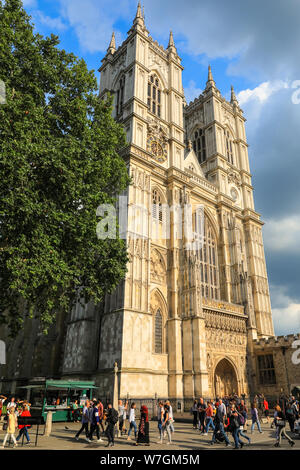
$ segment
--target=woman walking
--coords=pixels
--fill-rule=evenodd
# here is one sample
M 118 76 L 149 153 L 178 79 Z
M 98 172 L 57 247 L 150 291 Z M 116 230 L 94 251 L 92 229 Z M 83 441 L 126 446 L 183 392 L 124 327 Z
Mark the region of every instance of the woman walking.
M 130 408 L 129 419 L 129 423 L 130 427 L 129 429 L 128 436 L 127 440 L 131 440 L 130 435 L 132 431 L 132 429 L 134 429 L 135 439 L 137 438 L 137 428 L 135 414 L 136 404 L 134 403 L 132 403 Z
M 208 431 L 210 427 L 211 427 L 213 431 L 215 430 L 215 426 L 213 422 L 214 411 L 213 409 L 212 402 L 208 402 L 208 406 L 206 410 L 206 424 L 205 431 L 204 435 L 208 435 Z
M 170 415 L 170 409 L 168 405 L 166 403 L 164 406 L 164 411 L 162 425 L 162 429 L 166 431 L 168 436 L 168 440 L 167 445 L 171 444 L 171 434 Z
M 149 434 L 149 421 L 148 410 L 147 406 L 143 405 L 141 408 L 140 412 L 141 412 L 138 436 L 137 440 L 136 445 L 142 444 L 143 445 L 149 446 L 150 445 Z
M 2 447 L 4 448 L 7 440 L 9 436 L 13 441 L 14 443 L 14 447 L 17 447 L 17 442 L 14 434 L 16 429 L 17 423 L 17 417 L 15 411 L 15 406 L 11 406 L 13 407 L 8 408 L 8 425 L 7 432 L 4 439 Z
M 278 404 L 275 408 L 276 412 L 277 412 L 276 417 L 276 421 L 277 433 L 275 447 L 280 447 L 282 435 L 283 434 L 284 436 L 288 441 L 291 447 L 295 446 L 295 441 L 292 440 L 288 435 L 285 428 L 286 426 L 286 417 L 284 413 L 281 409 L 279 405 Z
M 197 400 L 194 400 L 194 403 L 191 409 L 191 411 L 193 415 L 193 429 L 197 429 L 198 419 L 198 413 Z
M 236 409 L 234 404 L 232 404 L 230 410 L 229 421 L 229 425 L 235 444 L 235 449 L 243 448 L 244 444 L 240 439 L 239 437 L 240 423 L 238 419 L 239 415 Z
M 264 432 L 262 431 L 258 415 L 258 411 L 255 403 L 252 403 L 251 406 L 251 416 L 252 420 L 251 433 L 253 433 L 255 425 L 256 423 L 258 428 L 258 429 L 261 434 Z
M 18 442 L 19 440 L 23 435 L 24 434 L 26 438 L 27 442 L 27 444 L 30 444 L 30 439 L 27 428 L 31 426 L 29 425 L 20 425 L 18 426 L 19 430 L 19 435 L 17 436 L 16 441 Z M 23 404 L 23 409 L 20 415 L 21 418 L 31 417 L 31 415 L 27 405 L 25 404 Z

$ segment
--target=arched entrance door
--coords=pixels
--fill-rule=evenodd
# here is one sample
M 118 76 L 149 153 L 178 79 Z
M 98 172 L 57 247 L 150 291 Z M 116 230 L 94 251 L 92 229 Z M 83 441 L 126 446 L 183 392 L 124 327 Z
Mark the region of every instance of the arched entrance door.
M 214 376 L 215 384 L 215 388 L 216 396 L 221 397 L 228 396 L 238 392 L 238 384 L 235 370 L 231 363 L 226 359 L 222 359 L 218 364 L 215 370 L 215 378 Z

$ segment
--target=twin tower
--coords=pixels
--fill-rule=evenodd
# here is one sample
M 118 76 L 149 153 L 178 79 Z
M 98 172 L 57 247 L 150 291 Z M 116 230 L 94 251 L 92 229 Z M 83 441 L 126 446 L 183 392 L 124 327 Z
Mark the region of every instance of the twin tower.
M 124 126 L 128 144 L 122 154 L 133 182 L 128 191 L 128 213 L 133 205 L 143 206 L 148 236 L 134 237 L 137 219 L 128 222 L 127 240 L 130 260 L 125 280 L 113 295 L 107 297 L 102 308 L 76 306 L 67 325 L 62 367 L 63 378 L 81 378 L 89 376 L 95 379 L 102 398 L 111 394 L 113 383 L 113 363 L 118 361 L 120 396 L 135 398 L 167 397 L 188 403 L 194 397 L 249 393 L 256 388 L 256 362 L 253 346 L 256 339 L 274 336 L 260 215 L 255 212 L 245 129 L 245 118 L 232 88 L 231 102 L 224 99 L 217 88 L 210 67 L 205 89 L 199 97 L 187 105 L 182 84 L 182 65 L 171 33 L 167 49 L 153 40 L 146 27 L 143 13 L 139 3 L 136 17 L 125 41 L 117 49 L 114 34 L 101 66 L 100 99 L 110 94 L 114 97 L 114 118 Z M 166 221 L 165 206 L 192 207 L 191 231 L 196 233 L 198 206 L 202 207 L 202 237 L 198 250 L 186 250 L 184 237 L 179 237 L 174 212 L 168 213 L 169 237 L 165 237 L 162 229 Z

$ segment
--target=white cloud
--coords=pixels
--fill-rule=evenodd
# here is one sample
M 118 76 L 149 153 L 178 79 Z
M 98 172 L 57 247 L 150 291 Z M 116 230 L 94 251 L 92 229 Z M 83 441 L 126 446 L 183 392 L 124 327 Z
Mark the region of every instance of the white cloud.
M 37 0 L 23 0 L 23 6 L 26 8 L 36 7 L 37 3 Z
M 191 102 L 192 101 L 199 96 L 202 92 L 202 90 L 201 89 L 196 87 L 196 83 L 194 80 L 190 80 L 188 85 L 184 90 L 185 96 L 187 103 Z
M 293 299 L 287 295 L 287 288 L 284 286 L 279 286 L 271 285 L 270 288 L 272 307 L 273 319 L 274 323 L 275 335 L 283 335 L 300 332 L 300 303 L 298 303 Z
M 300 333 L 300 303 L 290 303 L 286 308 L 280 309 L 276 308 L 272 310 L 274 324 L 275 334 L 280 335 L 285 335 L 295 333 Z
M 251 100 L 256 100 L 262 103 L 266 102 L 273 94 L 283 89 L 289 88 L 289 82 L 280 80 L 276 80 L 274 81 L 267 81 L 262 83 L 254 89 L 247 89 L 239 92 L 237 96 L 239 102 L 242 106 Z
M 237 75 L 250 76 L 255 80 L 286 79 L 298 79 L 299 62 L 297 52 L 300 48 L 300 3 L 296 0 L 287 0 L 283 2 L 271 0 L 253 0 L 249 2 L 243 2 L 236 0 L 214 0 L 207 2 L 196 0 L 163 0 L 144 0 L 145 6 L 147 25 L 154 35 L 158 35 L 167 39 L 168 31 L 171 27 L 176 37 L 185 40 L 185 51 L 195 56 L 204 55 L 209 58 L 221 58 L 234 59 L 228 69 L 228 73 Z
M 60 17 L 54 18 L 52 18 L 46 15 L 41 11 L 40 10 L 36 10 L 33 14 L 34 19 L 36 23 L 39 23 L 48 28 L 55 31 L 55 30 L 62 31 L 67 29 L 68 28 L 67 24 L 64 23 Z
M 300 254 L 300 215 L 292 215 L 277 220 L 273 219 L 266 220 L 266 224 L 264 228 L 264 237 L 265 247 L 272 252 L 280 252 L 289 253 Z
M 111 2 L 111 0 L 103 0 L 100 2 L 97 0 L 85 0 L 84 5 L 82 0 L 60 0 L 61 6 L 61 13 L 63 17 L 74 29 L 82 49 L 91 53 L 100 52 L 104 52 L 108 47 L 113 29 L 116 33 L 117 45 L 124 39 L 119 31 L 114 28 L 115 22 L 120 19 L 129 17 L 131 11 L 129 7 L 131 0 L 120 0 L 117 2 Z

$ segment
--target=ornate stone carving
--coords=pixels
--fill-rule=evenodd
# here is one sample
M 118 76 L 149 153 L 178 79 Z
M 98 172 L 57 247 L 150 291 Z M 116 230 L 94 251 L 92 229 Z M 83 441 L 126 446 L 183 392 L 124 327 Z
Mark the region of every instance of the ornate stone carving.
M 148 68 L 151 69 L 156 68 L 158 71 L 162 76 L 166 84 L 167 81 L 168 73 L 168 67 L 165 61 L 158 55 L 153 51 L 151 49 L 149 52 L 148 64 Z
M 166 266 L 165 261 L 163 255 L 155 248 L 151 250 L 150 272 L 151 274 L 151 281 L 153 281 L 161 284 L 165 283 L 166 279 Z
M 207 328 L 213 328 L 235 332 L 239 332 L 244 333 L 246 332 L 246 317 L 245 319 L 233 316 L 234 315 L 223 314 L 218 312 L 214 312 L 206 309 L 204 309 L 205 317 L 205 324 Z
M 229 184 L 232 183 L 238 186 L 241 186 L 242 183 L 241 178 L 239 174 L 235 172 L 230 172 L 228 175 L 228 182 Z

